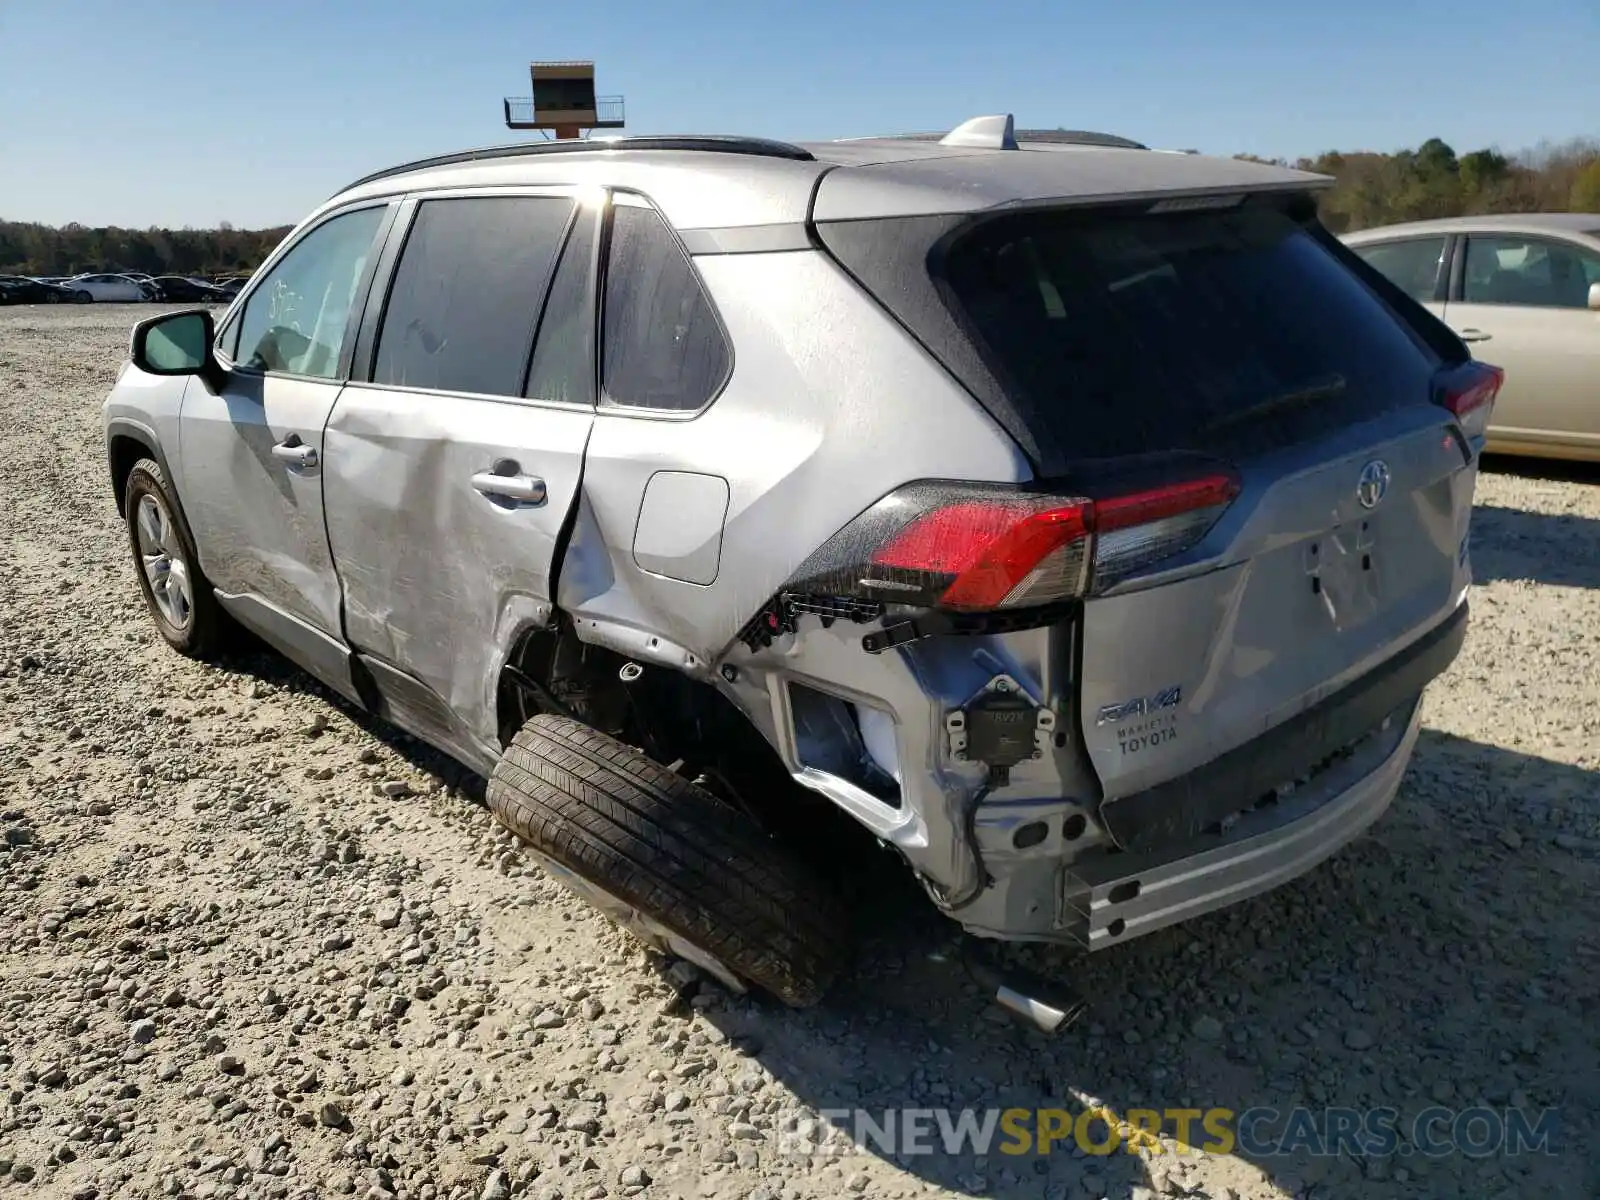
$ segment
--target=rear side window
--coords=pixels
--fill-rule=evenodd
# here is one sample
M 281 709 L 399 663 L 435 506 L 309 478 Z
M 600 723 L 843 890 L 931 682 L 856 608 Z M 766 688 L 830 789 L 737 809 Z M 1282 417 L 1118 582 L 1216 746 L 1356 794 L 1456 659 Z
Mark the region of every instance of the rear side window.
M 373 383 L 501 396 L 521 396 L 541 305 L 575 206 L 567 197 L 457 197 L 421 203 L 399 259 L 378 338 Z
M 731 369 L 731 353 L 718 318 L 688 258 L 661 217 L 651 209 L 620 204 L 614 209 L 605 290 L 603 357 L 604 400 L 609 405 L 669 411 L 697 411 L 719 393 Z
M 1441 264 L 1444 256 L 1446 237 L 1438 236 L 1375 244 L 1368 244 L 1352 247 L 1354 252 L 1414 299 L 1425 303 L 1436 299 Z
M 1186 449 L 1237 455 L 1264 450 L 1428 398 L 1427 380 L 1436 364 L 1397 317 L 1297 221 L 1274 209 L 1248 208 L 1225 212 L 1100 217 L 1064 212 L 1009 216 L 987 222 L 954 242 L 941 265 L 947 301 L 965 316 L 991 368 L 1069 458 L 1094 458 Z

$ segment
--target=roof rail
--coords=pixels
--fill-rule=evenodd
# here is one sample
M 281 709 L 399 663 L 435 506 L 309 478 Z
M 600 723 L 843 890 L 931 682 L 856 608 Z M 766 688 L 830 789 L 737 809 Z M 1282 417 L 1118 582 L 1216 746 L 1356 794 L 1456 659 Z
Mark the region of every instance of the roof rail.
M 1148 146 L 1135 140 L 1118 135 L 1093 131 L 1075 130 L 1053 130 L 1038 129 L 1016 131 L 1017 142 L 1047 143 L 1098 146 L 1113 148 L 1148 150 Z
M 977 132 L 978 123 L 999 122 L 1002 118 L 975 118 L 947 134 L 921 132 L 890 135 L 888 140 L 905 140 L 939 142 L 946 145 L 987 146 L 998 149 L 1017 149 L 1028 143 L 1075 145 L 1147 150 L 1148 146 L 1135 140 L 1112 134 L 1085 130 L 1039 129 L 1018 129 L 1011 127 L 1011 145 L 1000 144 L 992 131 L 988 133 L 988 140 L 970 140 Z M 957 135 L 961 135 L 962 140 L 956 142 Z M 871 138 L 846 140 L 876 140 Z
M 525 142 L 467 150 L 425 158 L 391 167 L 362 177 L 340 189 L 337 195 L 383 179 L 424 169 L 497 159 L 612 150 L 649 151 L 691 151 L 735 154 L 803 161 L 816 161 L 811 153 L 800 146 L 771 139 L 730 135 L 632 135 L 624 136 L 540 142 Z

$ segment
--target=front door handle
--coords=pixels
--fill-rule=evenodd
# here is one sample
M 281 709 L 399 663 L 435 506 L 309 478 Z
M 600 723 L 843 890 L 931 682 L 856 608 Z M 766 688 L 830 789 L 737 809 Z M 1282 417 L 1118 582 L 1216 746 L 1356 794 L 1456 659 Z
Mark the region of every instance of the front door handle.
M 1492 335 L 1480 329 L 1468 327 L 1459 331 L 1459 335 L 1462 341 L 1470 343 L 1490 340 Z
M 292 467 L 307 469 L 315 467 L 318 462 L 318 456 L 314 447 L 303 443 L 297 435 L 291 434 L 282 442 L 273 445 L 271 452 L 274 457 L 287 463 Z
M 475 473 L 470 481 L 473 488 L 484 495 L 536 506 L 544 503 L 548 495 L 544 479 L 524 474 L 516 473 L 503 474 L 491 471 Z

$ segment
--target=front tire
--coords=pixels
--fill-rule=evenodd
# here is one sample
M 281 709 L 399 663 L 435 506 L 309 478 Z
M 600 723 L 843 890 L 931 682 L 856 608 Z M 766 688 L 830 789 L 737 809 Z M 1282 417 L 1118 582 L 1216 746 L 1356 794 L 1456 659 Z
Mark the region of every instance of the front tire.
M 513 740 L 490 777 L 487 798 L 492 814 L 531 847 L 532 854 L 555 879 L 649 946 L 692 962 L 737 992 L 752 984 L 796 1008 L 816 1004 L 842 965 L 848 920 L 840 900 L 746 815 L 616 739 L 564 717 L 542 714 L 532 717 Z
M 199 568 L 193 542 L 160 467 L 153 459 L 140 459 L 132 468 L 125 484 L 124 503 L 128 533 L 142 595 L 159 633 L 177 651 L 200 660 L 213 657 L 224 647 L 228 620 Z
M 91 303 L 94 298 L 90 292 L 83 290 L 74 290 L 73 297 L 75 302 L 81 304 Z

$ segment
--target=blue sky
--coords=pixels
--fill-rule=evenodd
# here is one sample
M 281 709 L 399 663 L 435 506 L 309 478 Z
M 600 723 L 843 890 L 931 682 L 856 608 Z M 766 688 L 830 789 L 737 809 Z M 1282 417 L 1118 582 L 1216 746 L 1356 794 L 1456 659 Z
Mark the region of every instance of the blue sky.
M 1293 156 L 1329 148 L 1393 149 L 1439 135 L 1461 151 L 1493 144 L 1509 152 L 1548 139 L 1600 134 L 1600 0 L 1346 0 L 1315 4 L 1262 0 L 985 0 L 981 3 L 812 0 L 811 4 L 675 0 L 282 0 L 181 5 L 159 0 L 0 0 L 0 217 L 57 223 L 257 226 L 291 222 L 354 176 L 412 157 L 517 138 L 502 126 L 501 96 L 527 93 L 529 59 L 596 59 L 600 91 L 625 94 L 631 132 L 740 132 L 800 140 L 947 127 L 973 114 L 1012 110 L 1020 125 L 1103 129 L 1166 147 Z

